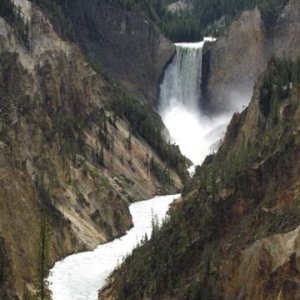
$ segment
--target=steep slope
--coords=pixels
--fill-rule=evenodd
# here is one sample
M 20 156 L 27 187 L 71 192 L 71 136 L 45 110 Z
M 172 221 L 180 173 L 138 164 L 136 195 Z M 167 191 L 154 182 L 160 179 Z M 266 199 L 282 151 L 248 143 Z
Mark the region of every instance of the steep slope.
M 202 166 L 197 168 L 195 177 L 185 186 L 182 199 L 173 205 L 169 218 L 160 231 L 155 231 L 151 240 L 136 250 L 113 275 L 107 287 L 101 291 L 101 299 L 299 299 L 299 214 L 300 142 L 299 138 L 300 108 L 300 61 L 293 63 L 288 60 L 271 60 L 267 69 L 257 82 L 249 108 L 234 116 L 229 126 L 223 144 L 217 153 L 208 157 Z
M 14 293 L 21 295 L 24 283 L 32 283 L 35 264 L 36 242 L 40 218 L 48 218 L 52 230 L 51 247 L 51 262 L 68 254 L 85 249 L 93 249 L 96 245 L 125 233 L 132 223 L 128 208 L 129 201 L 149 198 L 155 194 L 180 190 L 181 181 L 177 174 L 161 161 L 162 154 L 178 159 L 185 164 L 177 148 L 166 144 L 161 137 L 162 123 L 158 115 L 151 111 L 149 106 L 128 94 L 115 84 L 109 82 L 91 68 L 78 48 L 72 44 L 63 40 L 56 34 L 50 21 L 36 6 L 25 0 L 15 0 L 16 4 L 21 6 L 21 15 L 24 21 L 14 21 L 14 16 L 0 18 L 0 181 L 1 188 L 0 195 L 0 295 L 7 299 L 12 299 Z M 148 133 L 156 133 L 151 136 L 140 128 L 136 128 L 133 119 L 144 118 Z M 122 102 L 126 106 L 127 112 L 122 114 Z M 160 180 L 163 173 L 168 180 Z M 154 148 L 159 152 L 160 157 L 155 153 Z M 157 142 L 161 146 L 158 151 Z
M 127 89 L 152 104 L 156 104 L 158 93 L 158 89 L 161 75 L 165 66 L 175 53 L 175 48 L 145 16 L 133 11 L 125 10 L 124 3 L 117 1 L 93 0 L 89 1 L 79 0 L 73 1 L 53 1 L 61 8 L 65 18 L 60 18 L 60 28 L 66 30 L 66 22 L 70 29 L 68 34 L 75 43 L 77 43 L 82 50 L 90 59 L 94 63 L 100 66 L 103 70 L 107 71 Z M 33 0 L 37 3 L 44 7 L 53 14 L 55 18 L 59 20 L 60 14 L 56 12 L 56 17 L 50 9 L 54 7 L 49 1 Z M 66 20 L 63 24 L 61 19 Z
M 209 65 L 209 75 L 207 80 L 207 84 L 204 88 L 207 94 L 208 101 L 216 110 L 224 111 L 232 103 L 240 102 L 244 104 L 250 99 L 254 82 L 265 66 L 268 57 L 265 46 L 265 31 L 259 10 L 255 9 L 256 10 L 243 12 L 240 18 L 231 24 L 226 34 L 217 40 L 217 42 L 209 46 L 211 49 L 204 57 L 205 63 Z M 208 76 L 206 73 L 204 77 Z M 209 57 L 209 63 L 207 60 Z
M 299 51 L 298 51 L 300 43 L 300 6 L 299 1 L 295 0 L 290 0 L 288 4 L 283 11 L 276 25 L 272 34 L 274 35 L 273 42 L 274 52 L 276 56 L 289 55 L 293 57 L 297 57 L 299 55 Z
M 273 55 L 278 56 L 288 55 L 287 56 L 297 57 L 300 44 L 300 19 L 299 17 L 300 5 L 299 1 L 290 0 L 282 12 L 278 20 L 270 27 L 266 28 L 263 22 L 261 14 L 257 8 L 251 11 L 244 11 L 238 20 L 233 21 L 223 36 L 219 38 L 215 44 L 207 46 L 204 57 L 204 62 L 206 66 L 204 70 L 204 83 L 203 88 L 207 103 L 210 108 L 217 111 L 225 111 L 232 103 L 239 108 L 250 100 L 254 84 L 257 77 L 265 68 L 269 60 Z

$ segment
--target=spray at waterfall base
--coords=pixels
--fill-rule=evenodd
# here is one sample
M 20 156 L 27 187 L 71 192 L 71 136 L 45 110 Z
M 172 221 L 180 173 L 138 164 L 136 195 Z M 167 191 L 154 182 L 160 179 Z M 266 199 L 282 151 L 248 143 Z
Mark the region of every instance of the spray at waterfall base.
M 163 81 L 160 88 L 159 112 L 171 136 L 171 142 L 178 144 L 182 153 L 190 159 L 195 164 L 201 164 L 206 156 L 217 149 L 221 139 L 224 135 L 226 127 L 230 120 L 232 114 L 235 110 L 235 108 L 226 113 L 217 115 L 206 115 L 201 109 L 201 92 L 203 47 L 206 41 L 214 41 L 214 38 L 205 38 L 204 41 L 197 43 L 182 43 L 176 44 L 176 54 L 172 62 L 166 69 Z

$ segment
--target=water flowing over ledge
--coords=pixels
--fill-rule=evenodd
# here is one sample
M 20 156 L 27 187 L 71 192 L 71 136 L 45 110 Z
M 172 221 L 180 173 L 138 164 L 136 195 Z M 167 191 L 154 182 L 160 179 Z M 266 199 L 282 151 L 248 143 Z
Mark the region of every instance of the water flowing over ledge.
M 109 275 L 122 261 L 124 256 L 131 253 L 138 243 L 146 234 L 150 238 L 152 230 L 152 222 L 153 216 L 157 216 L 160 223 L 165 216 L 170 204 L 177 198 L 180 197 L 180 193 L 176 195 L 158 196 L 149 200 L 137 202 L 130 206 L 130 212 L 133 218 L 134 227 L 124 236 L 111 242 L 98 246 L 95 250 L 72 255 L 56 263 L 52 270 L 49 278 L 50 286 L 54 300 L 96 300 L 98 290 L 105 285 L 106 279 Z
M 233 112 L 220 115 L 210 115 L 204 114 L 201 110 L 201 105 L 202 97 L 201 93 L 202 73 L 202 52 L 205 42 L 214 42 L 215 38 L 207 37 L 203 41 L 195 43 L 180 43 L 176 44 L 176 54 L 173 61 L 167 68 L 160 88 L 159 111 L 163 121 L 168 129 L 171 136 L 171 142 L 178 144 L 183 154 L 187 156 L 195 164 L 201 164 L 206 156 L 217 149 L 220 141 L 224 135 L 226 127 L 229 122 Z

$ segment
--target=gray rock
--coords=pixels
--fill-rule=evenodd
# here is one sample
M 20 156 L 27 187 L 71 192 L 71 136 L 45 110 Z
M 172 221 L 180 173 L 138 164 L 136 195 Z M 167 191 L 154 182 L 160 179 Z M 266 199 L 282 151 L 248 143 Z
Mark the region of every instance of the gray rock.
M 267 63 L 272 55 L 279 56 L 289 56 L 294 59 L 299 56 L 300 42 L 300 2 L 297 0 L 290 0 L 273 28 L 266 30 L 262 20 L 261 15 L 258 9 L 243 12 L 240 18 L 232 23 L 225 35 L 218 39 L 216 43 L 207 46 L 204 50 L 203 79 L 203 85 L 202 89 L 204 93 L 205 104 L 208 108 L 218 112 L 221 111 L 232 110 L 232 107 L 239 110 L 250 101 L 251 96 L 255 81 L 265 68 Z
M 70 3 L 66 12 L 72 22 L 75 33 L 75 38 L 83 50 L 101 62 L 103 68 L 111 73 L 125 88 L 153 104 L 156 104 L 160 80 L 165 66 L 174 54 L 175 48 L 157 29 L 141 16 L 133 12 L 128 12 L 120 8 L 117 8 L 103 1 L 91 0 L 87 1 L 81 0 L 75 0 Z

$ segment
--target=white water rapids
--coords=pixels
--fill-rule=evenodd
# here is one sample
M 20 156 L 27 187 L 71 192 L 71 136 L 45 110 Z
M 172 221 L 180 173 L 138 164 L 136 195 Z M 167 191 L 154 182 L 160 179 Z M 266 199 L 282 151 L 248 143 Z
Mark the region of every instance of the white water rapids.
M 152 229 L 152 219 L 155 214 L 160 223 L 165 216 L 171 202 L 181 195 L 169 195 L 167 196 L 158 196 L 150 200 L 138 202 L 130 205 L 130 212 L 133 218 L 134 227 L 128 231 L 126 235 L 113 241 L 99 246 L 94 250 L 72 255 L 56 263 L 52 270 L 49 278 L 50 286 L 54 300 L 96 300 L 98 289 L 105 285 L 105 280 L 109 275 L 122 261 L 124 256 L 131 253 L 138 243 L 146 234 L 150 238 Z

